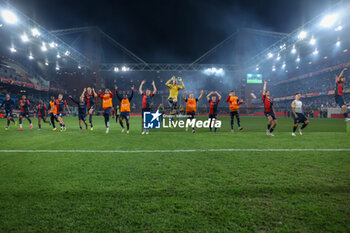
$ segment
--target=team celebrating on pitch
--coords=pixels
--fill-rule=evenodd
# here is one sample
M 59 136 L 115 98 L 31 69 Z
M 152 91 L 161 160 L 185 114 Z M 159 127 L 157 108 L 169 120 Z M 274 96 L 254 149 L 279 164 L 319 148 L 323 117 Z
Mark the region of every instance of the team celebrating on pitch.
M 82 132 L 82 121 L 87 131 L 90 125 L 90 130 L 93 130 L 92 116 L 95 109 L 95 98 L 100 97 L 102 101 L 103 114 L 106 128 L 106 133 L 109 133 L 109 121 L 113 108 L 113 104 L 112 99 L 114 95 L 110 89 L 105 89 L 104 93 L 100 89 L 97 94 L 93 88 L 88 87 L 84 89 L 78 101 L 71 96 L 68 97 L 78 106 L 78 113 L 79 127 Z M 61 131 L 66 131 L 66 126 L 62 117 L 66 115 L 65 108 L 70 115 L 71 113 L 66 101 L 63 98 L 63 94 L 59 94 L 57 100 L 52 95 L 48 108 L 41 99 L 37 108 L 36 115 L 38 119 L 38 130 L 41 130 L 41 120 L 45 123 L 52 125 L 54 131 L 58 130 L 55 123 L 59 123 Z M 120 103 L 115 110 L 115 114 L 123 132 L 125 132 L 124 121 L 126 125 L 126 133 L 128 134 L 130 130 L 130 124 L 129 122 L 131 109 L 130 104 L 134 95 L 134 86 L 131 87 L 131 94 L 121 94 L 118 90 L 118 86 L 114 85 L 115 94 Z M 267 80 L 264 81 L 263 92 L 262 98 L 264 105 L 264 113 L 268 120 L 266 132 L 267 136 L 274 136 L 273 132 L 278 124 L 273 105 L 273 100 L 270 96 L 270 92 L 266 90 Z M 170 111 L 170 121 L 172 121 L 177 112 L 178 95 L 180 90 L 186 88 L 181 78 L 173 77 L 164 84 L 169 88 L 169 95 L 168 100 Z M 292 136 L 294 136 L 299 124 L 303 124 L 299 129 L 300 136 L 309 122 L 303 111 L 303 106 L 300 93 L 296 93 L 295 98 L 291 104 L 292 115 L 294 122 Z M 231 91 L 226 101 L 229 105 L 231 124 L 231 132 L 233 133 L 234 118 L 236 118 L 239 131 L 244 130 L 240 123 L 239 107 L 244 101 L 235 95 L 235 91 Z M 348 69 L 344 67 L 339 76 L 336 76 L 335 99 L 336 103 L 341 107 L 345 120 L 349 121 L 346 104 L 343 95 L 343 86 L 345 81 L 344 72 Z M 151 111 L 151 104 L 157 89 L 154 81 L 152 82 L 153 90 L 147 89 L 144 93 L 143 86 L 147 81 L 143 80 L 139 88 L 139 93 L 142 97 L 142 120 L 145 112 Z M 222 97 L 217 91 L 212 91 L 206 97 L 209 105 L 210 133 L 212 130 L 211 126 L 217 119 L 218 105 Z M 186 104 L 186 115 L 188 119 L 194 119 L 197 111 L 197 103 L 202 97 L 203 91 L 202 89 L 199 98 L 194 98 L 194 94 L 191 92 L 187 98 L 187 91 L 185 91 L 183 97 Z M 24 94 L 20 101 L 19 130 L 23 130 L 22 119 L 26 118 L 30 124 L 30 129 L 34 128 L 29 114 L 30 102 Z M 7 123 L 5 130 L 8 130 L 12 121 L 16 125 L 18 124 L 14 119 L 13 110 L 15 105 L 8 93 L 0 108 L 5 108 Z M 149 130 L 142 127 L 142 134 L 149 134 Z M 85 119 L 88 114 L 89 118 L 89 124 Z M 50 115 L 50 120 L 46 120 L 47 115 Z M 195 133 L 194 126 L 191 133 Z M 214 128 L 214 132 L 217 133 L 217 128 Z

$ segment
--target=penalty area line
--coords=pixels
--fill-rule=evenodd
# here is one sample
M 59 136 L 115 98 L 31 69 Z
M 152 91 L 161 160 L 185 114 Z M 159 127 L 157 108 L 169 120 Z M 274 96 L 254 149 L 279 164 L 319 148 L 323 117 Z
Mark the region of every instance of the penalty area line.
M 301 149 L 293 148 L 287 149 L 289 148 L 283 149 L 284 148 L 278 149 L 263 149 L 235 148 L 231 148 L 233 149 L 227 148 L 229 149 L 187 149 L 165 150 L 0 150 L 0 153 L 170 153 L 193 152 L 313 152 L 311 151 L 318 152 L 329 152 L 346 151 L 350 151 L 350 148 L 345 148 L 341 149 L 337 148 L 328 148 L 324 149 L 318 148 L 307 148 Z

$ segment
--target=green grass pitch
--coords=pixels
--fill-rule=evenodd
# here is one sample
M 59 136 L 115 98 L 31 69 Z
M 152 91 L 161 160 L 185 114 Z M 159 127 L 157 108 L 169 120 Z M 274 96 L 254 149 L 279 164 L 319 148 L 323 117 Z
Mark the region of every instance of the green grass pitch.
M 0 232 L 350 232 L 350 151 L 214 151 L 205 151 L 209 149 L 239 148 L 246 149 L 350 149 L 350 136 L 342 119 L 312 119 L 303 136 L 291 137 L 292 119 L 280 118 L 274 137 L 265 136 L 266 118 L 242 117 L 243 132 L 229 133 L 229 117 L 221 117 L 224 127 L 216 134 L 201 130 L 194 134 L 178 130 L 152 131 L 150 135 L 140 135 L 140 117 L 132 117 L 130 135 L 122 134 L 119 127 L 112 119 L 110 133 L 106 136 L 103 117 L 94 117 L 94 131 L 79 131 L 76 117 L 65 118 L 67 125 L 67 132 L 52 132 L 49 125 L 44 124 L 42 131 L 37 131 L 37 120 L 34 118 L 34 129 L 30 132 L 28 123 L 24 119 L 24 131 L 18 132 L 12 123 L 8 131 L 3 130 L 7 121 L 0 120 L 0 218 Z M 88 150 L 83 153 L 67 153 L 3 152 L 7 150 Z M 176 150 L 204 149 L 204 151 L 181 152 L 100 152 L 106 150 L 126 151 L 145 150 Z

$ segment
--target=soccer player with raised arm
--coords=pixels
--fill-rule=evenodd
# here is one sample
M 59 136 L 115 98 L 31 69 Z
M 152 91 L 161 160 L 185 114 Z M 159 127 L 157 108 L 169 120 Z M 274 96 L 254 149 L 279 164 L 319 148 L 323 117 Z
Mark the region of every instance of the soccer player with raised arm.
M 32 122 L 29 116 L 29 109 L 31 105 L 29 101 L 24 94 L 22 97 L 22 100 L 20 100 L 20 105 L 21 109 L 19 119 L 19 124 L 20 126 L 18 130 L 23 130 L 22 123 L 22 118 L 25 117 L 28 121 L 30 124 L 30 130 L 32 130 L 33 126 Z
M 103 117 L 104 115 L 106 130 L 107 135 L 109 132 L 109 118 L 112 111 L 113 106 L 112 102 L 113 94 L 109 89 L 106 89 L 104 94 L 100 94 L 103 92 L 100 90 L 99 89 L 98 96 L 98 97 L 102 99 L 102 106 L 104 110 Z
M 294 125 L 293 129 L 292 136 L 296 136 L 295 133 L 296 130 L 299 124 L 299 123 L 303 123 L 302 127 L 299 130 L 299 134 L 301 135 L 303 134 L 302 131 L 309 123 L 308 119 L 307 118 L 304 114 L 302 105 L 302 101 L 300 101 L 301 95 L 300 93 L 296 93 L 295 99 L 292 103 L 291 106 L 292 110 L 292 114 L 294 121 Z
M 140 85 L 139 90 L 140 95 L 142 95 L 142 130 L 142 134 L 149 134 L 149 130 L 145 130 L 143 127 L 143 120 L 144 112 L 148 112 L 151 111 L 151 103 L 155 93 L 157 91 L 154 80 L 153 82 L 152 80 L 153 92 L 149 89 L 146 89 L 146 90 L 145 94 L 142 89 L 143 85 L 147 81 L 143 80 Z
M 184 92 L 184 96 L 183 97 L 186 103 L 186 111 L 187 119 L 193 119 L 195 118 L 197 103 L 202 97 L 203 93 L 203 90 L 202 89 L 199 97 L 195 99 L 194 96 L 194 94 L 192 93 L 189 94 L 189 98 L 186 98 L 187 91 Z M 195 129 L 193 126 L 192 131 L 192 133 L 195 133 Z M 188 129 L 186 126 L 186 131 L 188 131 Z
M 218 103 L 219 103 L 221 99 L 221 95 L 216 91 L 211 91 L 207 96 L 207 100 L 209 103 L 209 114 L 210 124 L 209 129 L 211 133 L 212 131 L 212 122 L 215 126 L 215 123 L 217 118 L 217 113 Z M 216 127 L 215 127 L 214 131 L 216 134 L 217 129 Z M 215 94 L 217 95 L 213 95 L 214 94 Z M 211 97 L 212 94 L 213 96 Z
M 226 100 L 229 104 L 230 115 L 231 121 L 231 130 L 232 134 L 234 131 L 233 127 L 234 123 L 234 117 L 236 117 L 238 128 L 239 131 L 243 130 L 243 129 L 240 124 L 239 109 L 239 105 L 240 105 L 244 102 L 235 95 L 235 91 L 232 90 Z
M 345 104 L 343 93 L 343 86 L 345 81 L 345 77 L 343 75 L 347 68 L 344 68 L 341 72 L 339 76 L 336 76 L 336 80 L 335 97 L 335 102 L 341 107 L 345 120 L 348 121 L 350 120 L 348 116 L 346 102 Z
M 86 116 L 86 104 L 84 96 L 80 96 L 79 101 L 75 100 L 72 96 L 69 96 L 69 97 L 72 101 L 73 102 L 78 105 L 78 111 L 79 127 L 81 132 L 82 130 L 82 124 L 80 123 L 84 122 L 86 130 L 88 130 L 88 125 L 85 118 Z
M 86 101 L 88 114 L 89 116 L 89 123 L 91 128 L 91 132 L 93 130 L 92 117 L 93 112 L 95 109 L 95 99 L 97 96 L 96 92 L 95 92 L 94 88 L 93 88 L 87 87 L 89 88 L 84 88 L 84 90 L 82 94 L 82 96 L 84 96 Z
M 125 92 L 122 97 L 118 92 L 118 87 L 119 86 L 115 85 L 115 89 L 117 98 L 118 98 L 121 103 L 120 114 L 119 118 L 119 122 L 122 128 L 122 133 L 125 131 L 123 123 L 123 119 L 125 119 L 127 127 L 127 135 L 129 132 L 129 128 L 130 110 L 130 101 L 132 100 L 134 92 L 134 86 L 131 87 L 131 94 L 128 98 L 128 96 Z
M 168 100 L 170 107 L 170 113 L 173 114 L 175 113 L 176 114 L 177 105 L 177 101 L 179 90 L 184 89 L 185 87 L 181 77 L 180 76 L 177 80 L 174 75 L 170 80 L 167 81 L 165 85 L 169 88 L 169 95 Z M 178 81 L 182 84 L 181 85 L 177 85 Z M 172 83 L 172 84 L 169 83 L 173 82 Z
M 270 92 L 268 91 L 266 91 L 267 80 L 264 81 L 263 94 L 262 98 L 264 105 L 264 113 L 267 118 L 268 118 L 267 129 L 266 134 L 269 136 L 274 136 L 274 134 L 272 133 L 277 125 L 277 120 L 275 116 L 275 114 L 273 106 L 273 101 L 270 97 Z M 272 123 L 272 127 L 271 125 Z
M 64 122 L 63 121 L 63 117 L 65 114 L 64 108 L 66 108 L 69 114 L 71 114 L 71 113 L 67 104 L 65 100 L 63 100 L 63 94 L 59 94 L 57 100 L 55 100 L 55 104 L 50 110 L 50 112 L 53 112 L 55 109 L 56 115 L 56 117 L 60 124 L 61 129 L 61 133 L 62 131 L 66 131 L 66 127 Z
M 40 100 L 37 109 L 38 126 L 39 127 L 38 130 L 41 130 L 41 121 L 42 119 L 44 123 L 46 123 L 51 124 L 49 123 L 51 122 L 46 120 L 47 112 L 47 108 L 43 101 L 44 100 Z
M 15 106 L 14 102 L 11 99 L 9 94 L 6 94 L 6 98 L 2 103 L 0 107 L 0 109 L 4 107 L 5 109 L 5 116 L 7 119 L 7 127 L 5 127 L 5 130 L 8 130 L 10 125 L 10 121 L 12 121 L 15 125 L 16 127 L 16 121 L 14 119 L 13 114 L 13 110 Z

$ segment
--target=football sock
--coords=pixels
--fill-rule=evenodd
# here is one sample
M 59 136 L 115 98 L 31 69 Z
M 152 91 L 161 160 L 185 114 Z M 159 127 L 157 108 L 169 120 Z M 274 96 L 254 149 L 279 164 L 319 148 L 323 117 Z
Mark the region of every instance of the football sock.
M 293 128 L 293 132 L 294 134 L 297 128 L 297 126 L 294 126 Z
M 308 125 L 304 123 L 301 128 L 302 129 L 303 129 Z

